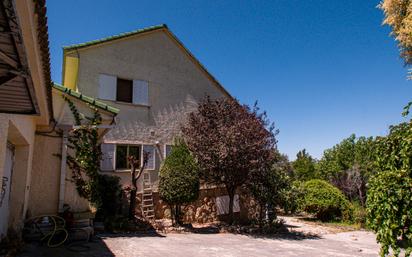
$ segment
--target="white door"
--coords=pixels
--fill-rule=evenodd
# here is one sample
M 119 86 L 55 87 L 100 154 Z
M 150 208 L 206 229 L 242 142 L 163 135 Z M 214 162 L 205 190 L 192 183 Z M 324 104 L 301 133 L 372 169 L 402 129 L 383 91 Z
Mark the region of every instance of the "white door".
M 13 146 L 9 144 L 7 144 L 5 167 L 3 176 L 1 180 L 0 189 L 0 239 L 6 236 L 7 231 L 8 227 L 9 205 L 10 193 L 12 173 L 13 163 L 13 159 L 14 155 Z

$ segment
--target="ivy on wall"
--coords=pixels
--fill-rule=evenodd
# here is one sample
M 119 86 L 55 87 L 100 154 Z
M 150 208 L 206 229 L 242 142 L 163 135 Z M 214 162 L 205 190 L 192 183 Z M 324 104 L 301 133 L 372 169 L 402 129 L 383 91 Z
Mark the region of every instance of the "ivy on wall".
M 69 150 L 67 156 L 67 164 L 72 171 L 72 180 L 76 186 L 77 191 L 81 197 L 85 198 L 91 202 L 98 209 L 102 204 L 102 199 L 99 188 L 99 181 L 102 177 L 99 173 L 100 167 L 100 162 L 102 155 L 99 142 L 98 141 L 98 130 L 97 126 L 103 122 L 100 114 L 99 114 L 98 109 L 90 105 L 89 106 L 93 111 L 93 117 L 86 117 L 81 114 L 80 113 L 72 101 L 68 98 L 64 96 L 64 100 L 67 102 L 75 120 L 76 128 L 69 131 L 68 138 L 68 146 Z

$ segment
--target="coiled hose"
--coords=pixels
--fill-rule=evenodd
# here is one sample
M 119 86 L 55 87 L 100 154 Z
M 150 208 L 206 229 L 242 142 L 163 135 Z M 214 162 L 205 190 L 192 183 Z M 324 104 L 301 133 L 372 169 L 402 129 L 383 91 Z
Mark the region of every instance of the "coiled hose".
M 51 248 L 60 246 L 65 243 L 68 237 L 68 232 L 65 228 L 65 220 L 61 217 L 54 215 L 40 215 L 42 216 L 37 216 L 29 218 L 25 222 L 25 230 L 24 232 L 28 238 L 36 233 L 40 233 L 42 236 L 39 241 L 47 240 L 47 246 Z M 52 222 L 53 229 L 47 233 L 44 232 L 40 226 L 45 220 L 48 222 L 45 224 L 50 224 L 50 219 Z M 63 238 L 61 236 L 63 232 Z

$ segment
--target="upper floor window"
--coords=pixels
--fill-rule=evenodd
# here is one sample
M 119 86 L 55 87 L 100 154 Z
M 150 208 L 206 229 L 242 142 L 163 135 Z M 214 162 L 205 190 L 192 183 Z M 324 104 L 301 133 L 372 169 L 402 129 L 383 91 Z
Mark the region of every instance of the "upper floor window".
M 127 102 L 132 103 L 133 101 L 133 82 L 134 81 L 125 79 L 117 78 L 116 97 L 116 101 Z
M 112 75 L 100 74 L 99 77 L 99 86 L 98 95 L 100 99 L 113 100 L 113 101 L 126 102 L 136 104 L 145 105 L 149 105 L 148 86 L 148 82 L 141 80 L 133 80 L 121 78 Z

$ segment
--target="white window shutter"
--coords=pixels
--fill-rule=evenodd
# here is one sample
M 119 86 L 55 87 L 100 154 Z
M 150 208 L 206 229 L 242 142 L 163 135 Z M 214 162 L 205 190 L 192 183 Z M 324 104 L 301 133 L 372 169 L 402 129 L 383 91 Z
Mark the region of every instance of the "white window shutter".
M 139 80 L 133 80 L 133 103 L 136 104 L 149 105 L 148 98 L 149 98 L 148 93 L 148 83 L 147 81 Z
M 115 148 L 115 144 L 103 144 L 105 143 L 101 144 L 102 157 L 101 164 L 101 170 L 104 171 L 114 171 L 115 169 L 114 162 Z
M 116 99 L 117 77 L 104 74 L 99 74 L 99 90 L 98 95 L 100 99 L 112 100 L 116 100 Z
M 144 145 L 143 148 L 143 152 L 147 153 L 149 154 L 148 159 L 148 161 L 145 169 L 151 170 L 155 169 L 155 147 L 151 145 Z

